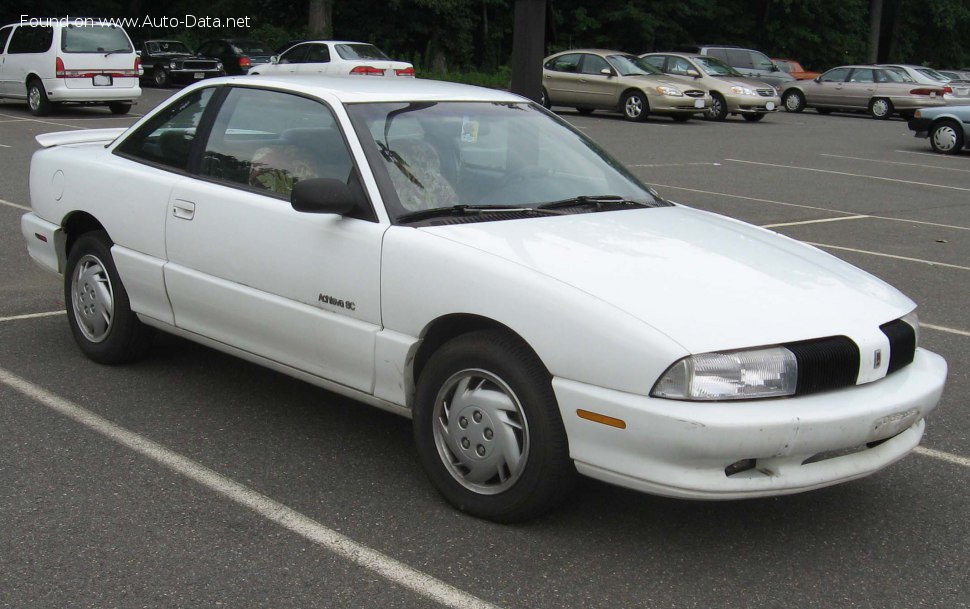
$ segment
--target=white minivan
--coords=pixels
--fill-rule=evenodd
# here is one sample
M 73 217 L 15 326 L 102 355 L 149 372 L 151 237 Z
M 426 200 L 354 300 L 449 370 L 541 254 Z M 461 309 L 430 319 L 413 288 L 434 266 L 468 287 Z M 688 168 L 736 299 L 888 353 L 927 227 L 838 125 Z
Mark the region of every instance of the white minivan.
M 55 104 L 70 103 L 89 105 L 107 105 L 113 114 L 125 114 L 141 93 L 139 82 L 141 62 L 126 32 L 120 27 L 91 21 L 79 22 L 51 19 L 33 23 L 12 24 L 0 28 L 0 98 L 26 99 L 32 114 L 40 116 L 49 114 Z

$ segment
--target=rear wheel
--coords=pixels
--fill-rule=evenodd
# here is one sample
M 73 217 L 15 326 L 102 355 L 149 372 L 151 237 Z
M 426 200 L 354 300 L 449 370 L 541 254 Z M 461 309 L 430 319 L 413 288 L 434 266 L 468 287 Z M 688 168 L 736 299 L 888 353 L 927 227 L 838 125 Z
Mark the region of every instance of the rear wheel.
M 517 522 L 533 518 L 551 509 L 565 497 L 575 478 L 575 471 L 569 455 L 567 439 L 549 373 L 528 346 L 516 337 L 499 331 L 485 330 L 460 336 L 443 345 L 429 360 L 418 381 L 413 421 L 416 448 L 425 471 L 439 492 L 456 508 L 482 518 L 499 522 Z
M 625 118 L 632 121 L 641 122 L 646 120 L 649 113 L 649 105 L 644 93 L 640 91 L 633 91 L 625 95 L 622 102 L 622 110 Z
M 721 94 L 714 92 L 712 95 L 712 103 L 705 116 L 708 120 L 723 121 L 727 118 L 728 112 L 726 100 L 724 98 Z
M 31 113 L 36 116 L 46 116 L 51 113 L 52 105 L 47 95 L 42 82 L 38 79 L 34 79 L 28 84 L 27 88 L 28 106 Z
M 548 109 L 551 109 L 551 105 L 548 93 L 544 86 L 541 90 L 540 103 L 542 106 Z
M 893 106 L 890 100 L 883 98 L 873 98 L 869 104 L 869 112 L 872 117 L 879 120 L 885 120 L 891 118 L 893 111 Z
M 806 103 L 804 95 L 799 90 L 790 90 L 785 93 L 782 98 L 782 102 L 787 112 L 800 113 L 805 109 Z
M 940 153 L 950 155 L 959 153 L 964 146 L 965 140 L 962 127 L 954 121 L 948 120 L 944 120 L 934 125 L 931 129 L 929 135 L 930 143 L 933 150 Z
M 742 115 L 745 120 L 751 122 L 756 122 L 760 121 L 764 118 L 765 114 L 757 113 L 746 113 Z
M 115 267 L 110 253 L 111 241 L 103 230 L 82 235 L 73 246 L 69 254 L 64 279 L 65 300 L 68 320 L 75 340 L 84 354 L 94 361 L 105 364 L 118 364 L 138 360 L 146 354 L 151 344 L 154 331 L 140 322 L 130 307 L 128 296 Z
M 126 114 L 130 111 L 131 107 L 131 103 L 119 102 L 114 102 L 107 104 L 112 114 L 118 115 L 122 115 Z

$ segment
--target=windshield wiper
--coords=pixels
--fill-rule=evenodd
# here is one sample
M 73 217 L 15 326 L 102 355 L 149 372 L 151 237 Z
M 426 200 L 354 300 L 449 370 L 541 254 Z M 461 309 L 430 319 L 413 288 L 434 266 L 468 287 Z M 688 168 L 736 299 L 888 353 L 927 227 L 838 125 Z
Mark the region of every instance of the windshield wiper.
M 106 57 L 112 54 L 119 53 L 129 52 L 132 50 L 130 49 L 116 49 L 109 51 L 105 52 L 104 56 Z
M 542 204 L 537 207 L 541 210 L 551 210 L 563 208 L 583 206 L 595 207 L 598 210 L 602 210 L 604 206 L 611 206 L 622 205 L 632 207 L 652 207 L 652 205 L 644 202 L 632 200 L 618 195 L 582 195 L 576 197 Z
M 439 216 L 462 215 L 478 215 L 492 213 L 534 213 L 538 215 L 561 215 L 561 213 L 546 209 L 540 209 L 524 206 L 492 205 L 473 205 L 460 204 L 456 205 L 420 210 L 404 214 L 397 218 L 398 222 L 405 222 L 418 221 Z

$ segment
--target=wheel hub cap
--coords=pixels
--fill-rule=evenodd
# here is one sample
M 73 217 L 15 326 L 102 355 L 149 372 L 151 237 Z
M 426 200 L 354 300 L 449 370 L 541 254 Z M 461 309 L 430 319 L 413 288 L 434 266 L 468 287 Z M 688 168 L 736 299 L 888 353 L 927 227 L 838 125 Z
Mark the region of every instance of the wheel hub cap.
M 40 91 L 36 87 L 32 87 L 29 92 L 29 104 L 32 109 L 36 110 L 40 105 Z
M 638 117 L 642 111 L 642 102 L 638 98 L 634 97 L 630 97 L 626 103 L 626 111 L 628 116 L 633 117 Z
M 113 291 L 110 280 L 103 264 L 94 256 L 86 255 L 78 262 L 72 283 L 72 297 L 74 313 L 77 324 L 83 335 L 91 342 L 98 343 L 104 341 L 111 329 L 113 318 Z
M 956 133 L 950 126 L 943 126 L 936 130 L 933 135 L 933 140 L 939 150 L 950 151 L 956 144 Z

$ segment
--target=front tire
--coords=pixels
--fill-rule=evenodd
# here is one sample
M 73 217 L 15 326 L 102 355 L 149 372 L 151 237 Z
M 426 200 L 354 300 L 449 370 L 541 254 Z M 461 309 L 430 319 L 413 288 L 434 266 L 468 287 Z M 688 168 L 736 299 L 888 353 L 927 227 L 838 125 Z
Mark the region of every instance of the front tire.
M 438 491 L 456 508 L 478 517 L 502 523 L 520 522 L 539 516 L 556 506 L 571 489 L 576 473 L 569 455 L 567 438 L 551 383 L 551 376 L 529 347 L 519 339 L 504 332 L 485 330 L 460 336 L 443 345 L 429 360 L 418 381 L 413 421 L 417 451 L 424 469 Z
M 885 98 L 873 98 L 869 104 L 869 113 L 874 119 L 881 120 L 887 120 L 893 115 L 893 106 L 891 101 Z
M 640 91 L 633 91 L 624 96 L 621 106 L 624 117 L 628 120 L 638 122 L 642 122 L 647 119 L 649 112 L 649 104 L 645 94 Z
M 714 92 L 716 93 L 712 93 L 712 103 L 705 116 L 708 120 L 717 121 L 725 121 L 728 115 L 728 110 L 725 98 L 721 94 Z
M 168 88 L 171 83 L 171 78 L 167 70 L 161 67 L 156 67 L 153 71 L 153 80 L 156 87 L 161 88 Z
M 151 344 L 154 331 L 140 322 L 130 307 L 128 296 L 115 267 L 110 253 L 111 241 L 104 231 L 83 234 L 73 246 L 69 254 L 64 279 L 65 300 L 68 320 L 75 340 L 83 353 L 92 360 L 104 364 L 117 364 L 135 361 L 145 356 Z
M 962 126 L 951 120 L 944 120 L 934 125 L 931 129 L 929 135 L 930 143 L 933 150 L 939 153 L 949 155 L 958 154 L 964 146 L 965 142 Z
M 790 90 L 785 93 L 781 99 L 786 111 L 794 113 L 800 113 L 806 108 L 806 101 L 804 96 L 799 90 Z
M 28 106 L 31 113 L 36 116 L 46 116 L 51 113 L 52 105 L 47 95 L 42 82 L 38 79 L 34 79 L 28 84 L 27 88 Z

